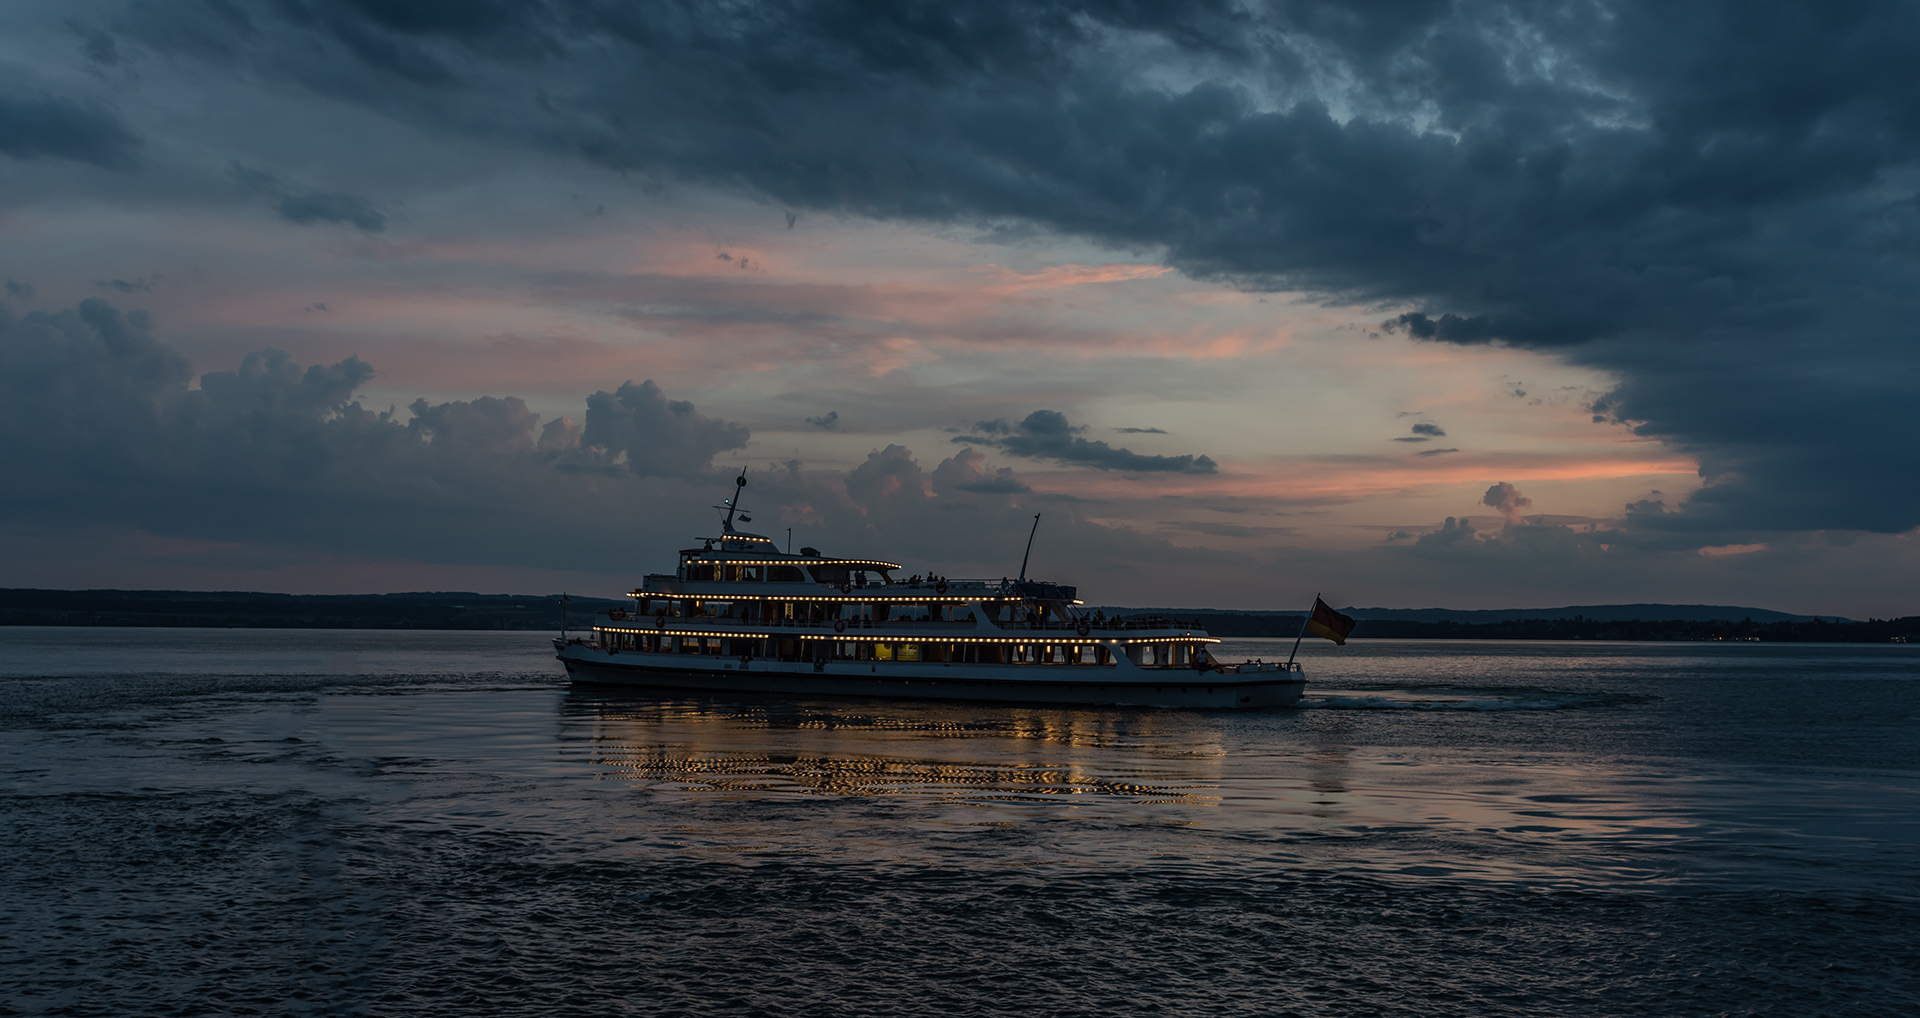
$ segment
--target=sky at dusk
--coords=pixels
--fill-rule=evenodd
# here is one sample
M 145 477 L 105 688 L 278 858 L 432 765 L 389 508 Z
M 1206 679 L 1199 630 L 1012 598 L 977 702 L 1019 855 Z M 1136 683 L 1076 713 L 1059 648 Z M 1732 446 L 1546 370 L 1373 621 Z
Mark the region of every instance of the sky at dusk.
M 1920 75 L 1920 7 L 1905 3 L 654 3 L 395 0 L 18 1 L 0 13 L 0 586 L 621 593 L 705 534 L 743 467 L 754 532 L 962 578 L 1016 573 L 1033 513 L 1043 514 L 1032 570 L 1102 604 L 1272 609 L 1335 605 L 1488 608 L 1620 602 L 1724 603 L 1859 617 L 1920 614 Z

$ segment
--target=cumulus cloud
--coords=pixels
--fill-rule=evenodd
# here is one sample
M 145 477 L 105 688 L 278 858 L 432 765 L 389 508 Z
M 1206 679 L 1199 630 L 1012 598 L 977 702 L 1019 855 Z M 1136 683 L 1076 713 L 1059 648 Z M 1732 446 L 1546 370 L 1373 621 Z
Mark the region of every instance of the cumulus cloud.
M 1164 592 L 1174 569 L 1193 570 L 1196 578 L 1233 560 L 1229 554 L 1180 546 L 1162 537 L 1089 520 L 1082 512 L 1089 500 L 1030 492 L 1011 468 L 993 468 L 979 449 L 963 448 L 927 471 L 909 447 L 895 443 L 869 453 L 863 462 L 847 472 L 805 470 L 797 461 L 750 475 L 749 504 L 779 506 L 780 521 L 821 535 L 817 546 L 832 553 L 913 556 L 909 570 L 921 571 L 920 562 L 935 562 L 948 574 L 998 577 L 1017 573 L 1036 503 L 1046 503 L 1030 573 L 1081 584 L 1084 594 L 1104 585 L 1144 581 Z
M 1416 539 L 1415 546 L 1424 548 L 1450 547 L 1473 542 L 1478 538 L 1470 522 L 1449 516 L 1445 520 L 1441 528 L 1422 535 Z
M 541 566 L 593 554 L 583 519 L 628 512 L 641 487 L 710 481 L 712 455 L 745 444 L 746 428 L 702 415 L 691 404 L 667 399 L 651 381 L 590 396 L 584 429 L 561 417 L 535 435 L 538 418 L 515 396 L 412 404 L 407 413 L 368 410 L 355 395 L 376 377 L 372 365 L 353 356 L 330 365 L 303 365 L 271 348 L 248 354 L 235 370 L 195 373 L 186 359 L 154 335 L 147 317 L 93 298 L 61 312 L 0 317 L 0 434 L 33 437 L 0 444 L 0 515 L 17 523 L 130 526 L 157 535 L 288 545 L 338 553 Z
M 668 400 L 656 383 L 648 379 L 637 386 L 629 380 L 613 392 L 599 391 L 588 398 L 580 444 L 617 458 L 627 472 L 639 477 L 685 477 L 708 472 L 712 458 L 721 452 L 744 447 L 751 435 L 745 426 L 700 415 L 691 402 Z
M 161 4 L 130 8 L 124 25 L 146 45 L 256 79 L 364 105 L 424 128 L 579 157 L 615 170 L 745 189 L 785 209 L 941 222 L 1007 223 L 1157 250 L 1192 276 L 1401 306 L 1387 327 L 1435 343 L 1500 343 L 1542 349 L 1621 379 L 1595 412 L 1700 458 L 1708 485 L 1677 513 L 1699 527 L 1910 529 L 1920 522 L 1920 444 L 1905 425 L 1919 359 L 1910 340 L 1920 210 L 1907 197 L 1920 146 L 1911 82 L 1884 69 L 1912 64 L 1920 8 L 1878 3 L 1758 19 L 1744 8 L 1617 0 L 1585 5 L 1478 2 L 1366 8 L 1328 2 L 1233 6 L 1051 4 L 992 9 L 883 7 L 849 18 L 836 4 L 770 4 L 744 17 L 733 7 L 522 4 L 418 5 L 234 0 L 217 15 L 186 15 Z M 99 110 L 53 99 L 12 99 L 0 151 L 127 166 L 138 142 Z M 281 211 L 372 229 L 357 207 L 321 203 Z
M 1038 409 L 1016 424 L 1000 419 L 976 422 L 972 429 L 977 434 L 955 437 L 952 442 L 991 446 L 1009 454 L 1025 458 L 1050 459 L 1063 464 L 1090 466 L 1096 469 L 1138 473 L 1163 472 L 1210 474 L 1217 472 L 1217 463 L 1205 455 L 1162 456 L 1138 454 L 1124 448 L 1115 448 L 1104 442 L 1087 440 L 1076 435 L 1085 428 L 1073 426 L 1065 415 L 1056 411 Z
M 839 423 L 839 416 L 837 411 L 831 411 L 824 415 L 805 418 L 805 423 L 822 430 L 832 431 L 837 430 Z
M 1515 486 L 1507 482 L 1499 482 L 1489 487 L 1482 498 L 1482 504 L 1495 509 L 1505 518 L 1508 526 L 1520 526 L 1526 524 L 1521 512 L 1533 504 L 1531 499 L 1521 494 Z
M 966 448 L 940 464 L 932 474 L 933 487 L 939 493 L 958 492 L 989 495 L 1020 495 L 1032 492 L 1031 486 L 1018 479 L 1013 469 L 1004 467 L 989 471 L 985 466 L 986 457 L 975 449 Z
M 375 366 L 357 357 L 311 366 L 272 348 L 249 353 L 233 370 L 199 372 L 155 332 L 147 317 L 94 298 L 62 311 L 14 316 L 0 304 L 0 432 L 16 439 L 0 445 L 0 518 L 11 532 L 130 533 L 244 550 L 248 559 L 293 553 L 545 569 L 578 568 L 618 573 L 639 568 L 713 526 L 706 506 L 734 488 L 710 460 L 747 443 L 748 430 L 669 396 L 650 380 L 591 395 L 582 425 L 564 417 L 543 423 L 517 396 L 414 402 L 405 409 L 369 410 L 359 394 L 376 379 Z M 912 555 L 917 569 L 992 576 L 1016 568 L 1032 515 L 1019 500 L 1047 502 L 1034 572 L 1088 583 L 1150 577 L 1162 588 L 1171 565 L 1200 572 L 1229 564 L 1226 556 L 1084 518 L 1080 499 L 1037 494 L 1008 467 L 994 467 L 979 449 L 962 448 L 927 471 L 907 446 L 892 443 L 850 470 L 807 470 L 798 461 L 750 469 L 746 503 L 767 523 L 796 527 L 818 546 L 848 554 Z

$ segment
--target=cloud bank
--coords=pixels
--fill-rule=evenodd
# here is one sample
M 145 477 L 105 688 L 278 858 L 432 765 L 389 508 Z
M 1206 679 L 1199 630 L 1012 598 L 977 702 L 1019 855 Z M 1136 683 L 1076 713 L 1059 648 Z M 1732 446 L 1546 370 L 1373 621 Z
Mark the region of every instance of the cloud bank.
M 1595 411 L 1698 457 L 1708 486 L 1667 523 L 1674 528 L 1908 530 L 1920 523 L 1920 443 L 1905 422 L 1920 363 L 1910 336 L 1920 294 L 1915 275 L 1920 88 L 1910 74 L 1920 14 L 1911 4 L 1789 5 L 1757 17 L 1745 4 L 1459 2 L 1360 8 L 1334 3 L 850 7 L 841 3 L 404 5 L 317 1 L 296 5 L 234 2 L 220 16 L 160 6 L 129 6 L 115 24 L 146 47 L 377 110 L 426 129 L 569 155 L 624 172 L 744 189 L 790 209 L 945 223 L 1017 223 L 1121 246 L 1149 246 L 1195 277 L 1399 307 L 1384 326 L 1439 344 L 1502 343 L 1545 350 L 1620 378 Z M 126 167 L 139 145 L 102 113 L 43 97 L 15 113 L 14 152 Z M 371 228 L 356 208 L 319 202 L 281 210 Z
M 155 333 L 147 316 L 91 298 L 68 310 L 15 317 L 0 304 L 0 432 L 15 439 L 0 445 L 0 518 L 22 526 L 125 529 L 168 539 L 315 549 L 332 554 L 542 568 L 654 569 L 691 535 L 713 530 L 704 504 L 733 490 L 714 458 L 743 448 L 752 436 L 744 426 L 703 414 L 690 402 L 672 399 L 650 380 L 592 393 L 580 426 L 564 416 L 544 424 L 517 396 L 412 402 L 406 412 L 368 409 L 358 395 L 376 376 L 374 365 L 353 356 L 330 365 L 303 366 L 272 348 L 246 355 L 236 370 L 200 372 Z M 969 447 L 926 470 L 908 447 L 891 443 L 848 471 L 805 470 L 798 461 L 750 467 L 747 502 L 768 534 L 793 525 L 821 545 L 844 553 L 914 555 L 917 561 L 984 572 L 1004 570 L 1032 518 L 1014 500 L 1035 495 L 1030 485 Z M 1077 570 L 1115 577 L 1171 560 L 1210 562 L 1219 557 L 1125 529 L 1090 523 L 1069 505 L 1048 508 L 1050 547 L 1064 557 L 1090 556 Z

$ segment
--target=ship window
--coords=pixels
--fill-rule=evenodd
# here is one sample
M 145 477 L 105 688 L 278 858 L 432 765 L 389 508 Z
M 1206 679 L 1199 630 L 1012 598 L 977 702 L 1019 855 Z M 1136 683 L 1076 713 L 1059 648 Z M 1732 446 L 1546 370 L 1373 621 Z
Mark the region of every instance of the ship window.
M 918 662 L 921 658 L 919 644 L 908 643 L 898 645 L 897 660 Z
M 849 570 L 844 564 L 823 564 L 808 566 L 808 571 L 812 573 L 815 582 L 837 586 L 849 582 Z
M 893 645 L 886 643 L 876 643 L 874 646 L 874 660 L 889 661 L 894 659 L 893 652 Z
M 799 567 L 787 565 L 775 565 L 770 568 L 770 579 L 775 582 L 805 582 L 806 576 Z

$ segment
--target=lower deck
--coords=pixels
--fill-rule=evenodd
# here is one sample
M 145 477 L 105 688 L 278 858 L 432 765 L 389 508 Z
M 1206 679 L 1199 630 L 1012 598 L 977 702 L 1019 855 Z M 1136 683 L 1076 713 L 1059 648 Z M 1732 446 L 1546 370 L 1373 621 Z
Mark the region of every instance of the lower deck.
M 1123 658 L 1108 664 L 1065 668 L 1012 664 L 896 662 L 819 659 L 807 661 L 622 653 L 577 643 L 563 643 L 558 656 L 574 681 L 711 692 L 750 692 L 801 696 L 850 696 L 1036 703 L 1201 708 L 1287 707 L 1298 703 L 1306 683 L 1300 671 L 1272 665 L 1248 674 L 1204 670 L 1136 667 Z

